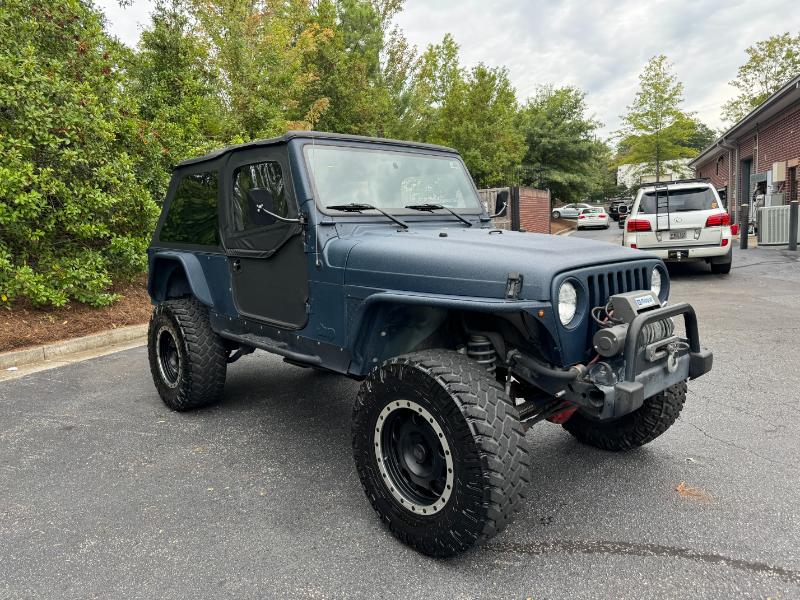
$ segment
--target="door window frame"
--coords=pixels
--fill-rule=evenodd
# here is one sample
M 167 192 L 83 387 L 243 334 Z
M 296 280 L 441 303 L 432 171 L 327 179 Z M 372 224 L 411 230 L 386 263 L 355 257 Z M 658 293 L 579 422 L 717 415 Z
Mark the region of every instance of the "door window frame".
M 237 245 L 231 248 L 231 242 L 274 230 L 286 230 L 299 228 L 297 224 L 278 221 L 272 224 L 238 231 L 235 227 L 234 212 L 234 174 L 239 167 L 266 162 L 274 162 L 278 164 L 283 178 L 288 213 L 287 218 L 298 218 L 299 209 L 291 170 L 285 144 L 276 146 L 260 147 L 234 152 L 229 156 L 220 178 L 221 191 L 220 198 L 222 243 L 227 254 L 239 256 L 259 256 L 270 250 L 277 251 L 287 240 L 272 249 L 249 249 Z

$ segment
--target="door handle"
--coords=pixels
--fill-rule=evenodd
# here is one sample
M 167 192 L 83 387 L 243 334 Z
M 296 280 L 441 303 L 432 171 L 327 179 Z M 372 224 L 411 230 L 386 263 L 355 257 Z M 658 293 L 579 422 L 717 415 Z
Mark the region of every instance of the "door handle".
M 232 264 L 233 271 L 238 272 L 241 270 L 241 261 L 237 258 L 238 259 L 233 259 Z

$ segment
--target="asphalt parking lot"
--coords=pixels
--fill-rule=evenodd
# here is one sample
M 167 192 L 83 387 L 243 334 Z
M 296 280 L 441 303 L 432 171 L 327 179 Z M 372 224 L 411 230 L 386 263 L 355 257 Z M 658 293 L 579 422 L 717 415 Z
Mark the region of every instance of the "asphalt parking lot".
M 698 311 L 704 344 L 715 351 L 715 369 L 690 385 L 689 400 L 677 424 L 654 443 L 628 454 L 611 454 L 580 445 L 555 424 L 538 424 L 527 433 L 535 457 L 529 501 L 512 526 L 484 547 L 447 561 L 429 559 L 400 544 L 381 526 L 363 494 L 353 466 L 348 425 L 357 382 L 292 366 L 259 352 L 231 366 L 223 405 L 189 414 L 171 413 L 160 401 L 151 381 L 143 347 L 0 383 L 0 598 L 348 598 L 800 598 L 800 433 L 798 355 L 800 331 L 800 264 L 797 257 L 778 249 L 737 250 L 730 276 L 713 276 L 703 264 L 672 267 L 672 301 L 689 300 Z M 615 241 L 618 229 L 573 234 Z

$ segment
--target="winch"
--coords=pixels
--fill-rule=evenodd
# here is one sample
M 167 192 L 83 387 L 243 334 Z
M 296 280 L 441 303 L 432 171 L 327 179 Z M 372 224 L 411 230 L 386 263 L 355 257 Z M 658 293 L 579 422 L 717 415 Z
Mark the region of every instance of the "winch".
M 661 304 L 657 296 L 652 291 L 635 291 L 616 295 L 611 297 L 608 304 L 604 307 L 596 307 L 592 312 L 593 317 L 600 327 L 593 337 L 593 347 L 598 354 L 603 357 L 615 357 L 623 352 L 630 324 L 636 316 L 644 312 L 660 308 Z M 649 323 L 643 327 L 639 341 L 639 347 L 649 347 L 663 340 L 668 340 L 674 336 L 674 322 L 670 317 Z

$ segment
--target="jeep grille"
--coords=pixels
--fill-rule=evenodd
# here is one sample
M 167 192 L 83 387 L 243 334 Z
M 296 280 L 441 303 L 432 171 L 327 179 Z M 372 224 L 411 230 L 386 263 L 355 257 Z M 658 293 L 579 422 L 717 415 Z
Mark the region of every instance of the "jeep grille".
M 634 267 L 627 266 L 614 269 L 607 269 L 602 272 L 593 273 L 585 276 L 585 282 L 589 297 L 589 307 L 604 306 L 612 295 L 631 291 L 648 289 L 648 274 L 649 268 L 640 266 Z

